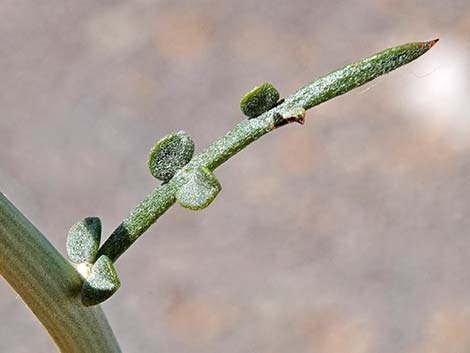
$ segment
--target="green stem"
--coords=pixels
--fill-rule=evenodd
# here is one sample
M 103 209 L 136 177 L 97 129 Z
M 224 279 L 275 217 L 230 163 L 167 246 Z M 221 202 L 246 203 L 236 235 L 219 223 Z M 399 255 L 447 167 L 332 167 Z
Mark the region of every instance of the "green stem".
M 289 117 L 293 110 L 300 108 L 307 110 L 321 103 L 345 93 L 418 58 L 432 47 L 437 40 L 410 43 L 387 49 L 383 51 L 330 73 L 323 77 L 306 85 L 294 93 L 290 95 L 280 104 L 256 118 L 243 121 L 196 156 L 167 183 L 158 187 L 138 205 L 111 235 L 99 250 L 99 255 L 107 255 L 113 262 L 175 202 L 175 193 L 186 180 L 188 171 L 201 166 L 213 170 L 254 141 L 282 124 L 278 124 L 276 117 Z
M 384 50 L 371 56 L 332 72 L 317 80 L 304 86 L 293 94 L 286 98 L 283 108 L 289 109 L 293 107 L 300 106 L 307 110 L 317 105 L 335 97 L 343 94 L 372 80 L 380 76 L 388 73 L 416 59 L 428 51 L 431 47 L 437 43 L 438 39 L 426 42 L 419 42 L 409 43 Z
M 79 297 L 82 281 L 78 273 L 48 241 L 6 197 L 0 193 L 0 273 L 20 296 L 48 331 L 60 351 L 70 353 L 81 353 L 86 352 L 101 353 L 105 352 L 114 353 L 120 352 L 119 346 L 108 323 L 104 314 L 100 307 L 87 308 L 82 305 Z
M 175 203 L 175 194 L 176 190 L 174 180 L 171 181 L 158 187 L 141 202 L 116 229 L 99 250 L 97 257 L 98 258 L 102 255 L 106 255 L 114 262 L 123 252 L 127 250 L 138 237 L 144 232 L 170 207 Z

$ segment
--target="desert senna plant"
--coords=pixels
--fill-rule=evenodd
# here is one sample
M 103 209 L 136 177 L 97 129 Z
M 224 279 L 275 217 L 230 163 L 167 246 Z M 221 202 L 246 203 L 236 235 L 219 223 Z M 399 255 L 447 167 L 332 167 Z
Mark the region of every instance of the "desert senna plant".
M 0 273 L 18 293 L 45 327 L 61 352 L 120 352 L 119 347 L 100 307 L 96 305 L 110 297 L 121 285 L 113 264 L 163 213 L 175 203 L 192 210 L 207 208 L 221 190 L 221 186 L 213 172 L 219 166 L 251 143 L 268 133 L 292 122 L 304 123 L 307 110 L 321 103 L 345 93 L 416 59 L 426 52 L 436 43 L 436 39 L 431 41 L 410 43 L 390 48 L 332 72 L 306 85 L 282 100 L 278 91 L 272 84 L 266 82 L 248 92 L 241 100 L 240 109 L 248 117 L 195 156 L 192 138 L 182 131 L 170 134 L 159 140 L 151 150 L 148 163 L 151 174 L 162 182 L 143 201 L 136 206 L 100 247 L 101 221 L 95 217 L 87 217 L 71 227 L 66 240 L 66 250 L 70 261 L 65 260 L 38 230 L 0 193 Z

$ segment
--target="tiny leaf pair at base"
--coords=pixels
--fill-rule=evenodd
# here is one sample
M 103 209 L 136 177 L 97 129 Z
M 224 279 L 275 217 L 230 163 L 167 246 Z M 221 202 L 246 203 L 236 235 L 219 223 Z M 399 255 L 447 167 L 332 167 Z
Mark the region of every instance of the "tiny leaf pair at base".
M 74 224 L 69 230 L 66 242 L 66 249 L 69 259 L 79 268 L 92 269 L 89 271 L 85 271 L 81 274 L 84 278 L 81 293 L 81 300 L 84 306 L 89 306 L 96 305 L 104 301 L 117 291 L 120 286 L 120 282 L 111 260 L 107 256 L 103 255 L 96 260 L 100 242 L 101 234 L 101 222 L 99 218 L 95 217 L 88 217 Z

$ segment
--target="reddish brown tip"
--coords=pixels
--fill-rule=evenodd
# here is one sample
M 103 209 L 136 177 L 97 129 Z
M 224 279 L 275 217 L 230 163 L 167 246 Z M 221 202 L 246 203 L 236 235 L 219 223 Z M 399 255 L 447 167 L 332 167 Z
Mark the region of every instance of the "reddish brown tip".
M 423 43 L 430 48 L 434 46 L 439 40 L 439 38 L 436 38 L 436 39 Z

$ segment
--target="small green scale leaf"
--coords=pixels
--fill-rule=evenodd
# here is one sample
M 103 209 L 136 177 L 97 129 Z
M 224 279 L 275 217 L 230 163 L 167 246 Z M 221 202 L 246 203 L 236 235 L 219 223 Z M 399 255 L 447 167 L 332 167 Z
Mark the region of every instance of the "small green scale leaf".
M 176 172 L 188 163 L 192 158 L 194 151 L 194 144 L 190 136 L 185 131 L 179 131 L 179 132 L 167 135 L 156 143 L 151 150 L 149 157 L 148 164 L 151 174 L 156 178 L 163 181 L 168 181 L 174 176 Z
M 254 88 L 243 96 L 240 102 L 240 106 L 242 113 L 250 118 L 258 116 L 265 112 L 274 107 L 279 100 L 280 96 L 279 92 L 270 82 L 266 82 Z
M 188 182 L 181 187 L 176 193 L 176 198 L 180 205 L 183 207 L 194 210 L 199 210 L 208 206 L 215 198 L 221 189 L 221 185 L 213 173 L 205 167 L 201 166 L 193 171 Z
M 91 263 L 95 261 L 99 246 L 101 234 L 101 222 L 99 218 L 95 217 L 87 217 L 73 225 L 69 230 L 66 242 L 66 249 L 69 259 L 73 262 L 78 264 L 80 263 L 87 262 Z
M 82 304 L 86 306 L 91 306 L 96 305 L 104 301 L 114 294 L 120 288 L 120 281 L 114 268 L 112 261 L 106 256 L 102 254 L 98 259 L 93 266 L 89 277 L 84 280 L 81 292 L 81 296 Z

